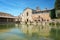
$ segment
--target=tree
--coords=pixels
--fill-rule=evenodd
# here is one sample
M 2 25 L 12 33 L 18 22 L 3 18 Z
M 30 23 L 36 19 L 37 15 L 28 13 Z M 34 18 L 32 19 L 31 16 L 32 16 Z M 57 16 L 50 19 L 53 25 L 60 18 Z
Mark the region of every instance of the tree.
M 56 17 L 55 8 L 54 10 L 53 8 L 50 12 L 50 15 L 51 19 L 57 18 Z
M 58 10 L 60 9 L 60 0 L 56 0 L 55 5 L 55 9 Z
M 60 18 L 60 0 L 56 0 L 55 5 L 55 9 L 56 17 L 59 18 Z

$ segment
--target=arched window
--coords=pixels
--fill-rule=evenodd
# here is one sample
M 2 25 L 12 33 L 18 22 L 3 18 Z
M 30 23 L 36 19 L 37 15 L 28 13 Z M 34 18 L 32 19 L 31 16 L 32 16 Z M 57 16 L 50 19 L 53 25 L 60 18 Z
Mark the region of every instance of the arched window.
M 40 16 L 39 17 L 40 19 Z
M 43 22 L 43 17 L 42 20 Z
M 27 11 L 27 15 L 28 17 L 28 13 Z
M 40 21 L 39 19 L 38 21 Z
M 47 21 L 49 21 L 48 19 Z

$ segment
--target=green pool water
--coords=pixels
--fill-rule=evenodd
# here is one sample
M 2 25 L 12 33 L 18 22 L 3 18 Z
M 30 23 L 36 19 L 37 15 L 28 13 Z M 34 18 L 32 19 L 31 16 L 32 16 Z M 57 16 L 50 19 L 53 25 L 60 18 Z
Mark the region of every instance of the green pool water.
M 21 24 L 0 24 L 0 40 L 60 40 L 60 27 L 55 26 L 57 27 L 54 26 L 46 25 L 45 26 L 41 25 L 33 25 L 23 24 L 25 25 Z

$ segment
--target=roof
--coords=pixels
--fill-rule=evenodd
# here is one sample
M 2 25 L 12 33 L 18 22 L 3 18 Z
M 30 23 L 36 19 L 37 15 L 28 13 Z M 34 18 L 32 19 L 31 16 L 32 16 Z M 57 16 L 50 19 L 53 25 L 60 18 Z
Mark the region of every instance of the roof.
M 0 12 L 0 17 L 9 18 L 14 18 L 14 16 L 10 14 L 2 12 Z
M 46 10 L 40 11 L 32 10 L 32 13 L 35 14 L 43 13 L 50 12 L 50 10 Z

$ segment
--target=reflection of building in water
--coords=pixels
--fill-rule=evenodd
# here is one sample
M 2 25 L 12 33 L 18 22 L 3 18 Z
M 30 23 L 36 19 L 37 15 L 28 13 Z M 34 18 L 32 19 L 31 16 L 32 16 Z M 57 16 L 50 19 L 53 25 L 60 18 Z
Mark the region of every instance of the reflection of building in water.
M 10 28 L 15 28 L 15 25 L 13 24 L 0 24 L 0 30 L 1 34 L 3 32 L 8 32 L 12 29 Z
M 26 34 L 28 34 L 33 35 L 31 34 L 36 33 L 40 35 L 47 36 L 49 35 L 49 30 L 50 32 L 51 28 L 47 26 L 43 26 L 37 25 L 38 26 L 34 25 L 27 25 L 29 26 L 25 25 L 22 25 L 21 27 L 21 31 L 25 33 Z
M 9 32 L 11 30 L 9 29 L 0 29 L 1 34 L 2 33 L 5 32 Z
M 50 27 L 46 26 L 41 26 L 40 29 L 40 35 L 43 35 L 48 36 L 51 29 Z
M 50 10 L 46 10 L 48 9 L 42 11 L 38 8 L 40 7 L 37 7 L 36 10 L 30 9 L 31 8 L 26 8 L 22 14 L 20 16 L 22 22 L 28 22 L 41 21 L 50 21 L 50 15 L 49 17 Z
M 0 12 L 0 22 L 15 22 L 15 17 L 12 15 L 6 13 Z

